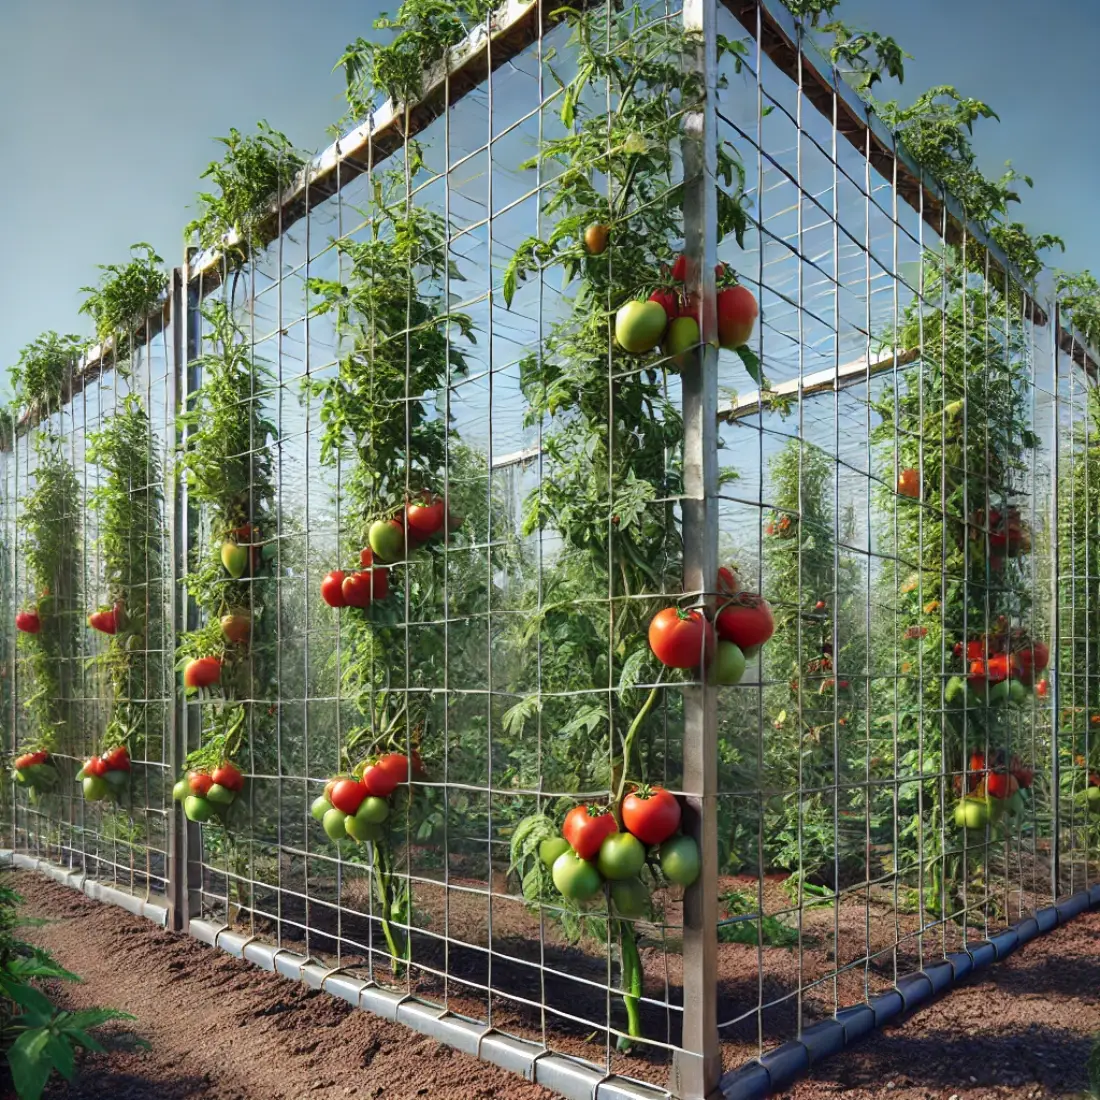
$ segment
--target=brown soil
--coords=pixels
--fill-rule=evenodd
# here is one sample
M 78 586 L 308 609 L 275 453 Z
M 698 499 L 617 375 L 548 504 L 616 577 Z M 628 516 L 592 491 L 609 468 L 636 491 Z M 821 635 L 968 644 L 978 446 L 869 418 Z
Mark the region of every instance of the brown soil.
M 550 1097 L 546 1091 L 411 1032 L 216 952 L 188 938 L 160 932 L 148 923 L 25 872 L 17 877 L 31 913 L 57 920 L 32 934 L 88 982 L 63 991 L 72 1007 L 106 1003 L 135 1013 L 137 1032 L 153 1044 L 147 1053 L 121 1047 L 82 1062 L 80 1079 L 70 1092 L 57 1085 L 51 1095 L 167 1100 L 326 1097 Z M 1100 914 L 1087 914 L 1014 955 L 905 1021 L 825 1063 L 788 1095 L 803 1100 L 844 1092 L 855 1100 L 948 1098 L 1067 1096 L 1082 1090 L 1091 1033 L 1100 1030 Z M 724 943 L 720 948 L 720 1020 L 750 1011 L 746 1020 L 723 1029 L 724 1064 L 730 1069 L 757 1053 L 757 947 Z M 834 995 L 842 1005 L 860 1000 L 864 986 L 887 988 L 895 962 L 888 953 L 867 977 L 861 968 L 843 975 L 837 992 L 829 981 L 806 992 L 802 1004 L 804 1022 L 830 1014 Z M 650 994 L 679 1000 L 679 956 L 657 943 L 642 949 Z M 799 954 L 791 949 L 764 948 L 764 1002 L 797 988 Z M 554 1020 L 547 1034 L 554 1049 L 600 1062 L 606 1053 L 603 1040 L 589 1029 Z M 411 987 L 484 1019 L 486 1000 L 453 979 L 447 988 L 425 973 Z M 810 910 L 806 930 L 821 938 L 803 952 L 803 975 L 835 964 L 825 943 L 834 926 L 832 910 Z M 493 1024 L 538 1039 L 538 1014 L 508 997 L 493 995 Z M 496 950 L 511 942 L 518 957 L 528 934 L 526 910 L 494 908 L 492 941 Z M 794 999 L 764 1012 L 761 1022 L 765 1048 L 791 1037 L 798 1023 Z M 610 1057 L 613 1069 L 664 1084 L 663 1051 Z M 548 1001 L 577 993 L 564 976 L 596 967 L 593 956 L 561 944 L 561 988 L 547 987 Z M 892 939 L 893 921 L 885 899 L 867 902 L 874 946 Z M 477 941 L 475 913 L 464 914 L 451 897 L 451 926 Z M 646 1033 L 663 1038 L 677 1031 L 665 1012 L 650 1008 Z M 518 967 L 508 980 L 529 996 L 538 996 L 538 976 Z M 850 914 L 853 950 L 862 943 L 868 913 L 860 906 Z M 452 944 L 450 964 L 477 979 L 475 961 L 458 956 Z M 898 972 L 914 968 L 916 941 L 897 960 Z M 507 977 L 499 958 L 493 968 L 494 988 Z M 842 909 L 839 922 L 842 946 L 849 915 Z
M 847 1100 L 919 1100 L 954 1097 L 964 1100 L 1080 1096 L 1087 1084 L 1086 1065 L 1093 1034 L 1100 1030 L 1100 913 L 1093 912 L 1035 940 L 1002 963 L 988 969 L 894 1027 L 872 1035 L 839 1056 L 822 1063 L 814 1077 L 799 1083 L 786 1095 L 795 1100 L 821 1100 L 823 1096 L 843 1093 Z
M 73 1009 L 105 1004 L 135 1014 L 134 1032 L 150 1043 L 148 1051 L 135 1050 L 117 1027 L 108 1055 L 83 1057 L 73 1085 L 52 1085 L 48 1096 L 140 1100 L 283 1100 L 384 1097 L 395 1100 L 431 1096 L 518 1100 L 552 1100 L 548 1091 L 399 1026 L 356 1010 L 328 994 L 317 993 L 204 946 L 189 937 L 161 932 L 146 921 L 29 873 L 17 873 L 15 885 L 26 899 L 26 915 L 49 918 L 52 922 L 27 934 L 85 980 L 85 985 L 58 987 L 63 1004 Z

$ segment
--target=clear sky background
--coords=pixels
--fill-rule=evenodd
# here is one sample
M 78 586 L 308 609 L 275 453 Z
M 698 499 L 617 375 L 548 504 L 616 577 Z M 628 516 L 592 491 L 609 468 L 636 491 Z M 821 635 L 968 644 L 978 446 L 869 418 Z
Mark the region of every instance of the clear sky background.
M 79 287 L 97 280 L 96 264 L 124 261 L 131 242 L 147 240 L 172 264 L 180 259 L 182 226 L 189 220 L 202 168 L 219 153 L 212 137 L 265 118 L 303 148 L 315 151 L 330 141 L 324 129 L 343 114 L 342 75 L 331 68 L 350 39 L 371 34 L 370 24 L 386 0 L 193 0 L 181 6 L 149 0 L 0 0 L 0 167 L 4 180 L 0 224 L 7 260 L 0 272 L 0 368 L 6 371 L 22 346 L 46 329 L 89 333 L 88 321 L 78 315 Z M 986 172 L 998 173 L 1006 159 L 1036 180 L 1026 197 L 1021 214 L 1033 230 L 1060 233 L 1068 241 L 1063 266 L 1100 270 L 1100 226 L 1094 212 L 1100 150 L 1095 112 L 1100 96 L 1100 72 L 1091 55 L 1100 36 L 1100 0 L 1051 0 L 1039 7 L 1025 0 L 843 0 L 845 18 L 892 35 L 913 55 L 900 96 L 905 102 L 932 84 L 949 83 L 992 104 L 1003 121 L 982 124 L 974 139 Z

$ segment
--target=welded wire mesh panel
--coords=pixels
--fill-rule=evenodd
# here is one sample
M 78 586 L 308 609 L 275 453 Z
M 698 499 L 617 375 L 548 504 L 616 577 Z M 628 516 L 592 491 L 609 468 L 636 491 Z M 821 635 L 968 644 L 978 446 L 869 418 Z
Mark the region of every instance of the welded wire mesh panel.
M 733 261 L 758 287 L 762 305 L 759 351 L 773 392 L 744 394 L 733 373 L 719 377 L 731 397 L 723 435 L 732 483 L 724 495 L 722 545 L 748 586 L 769 599 L 777 625 L 755 672 L 730 694 L 721 759 L 724 920 L 720 923 L 719 1024 L 727 1067 L 801 1033 L 803 1028 L 1050 901 L 1057 884 L 1052 859 L 1052 714 L 1046 673 L 1052 628 L 1051 457 L 1057 445 L 1050 325 L 983 246 L 984 237 L 900 198 L 900 188 L 872 165 L 870 132 L 850 143 L 838 124 L 842 95 L 822 109 L 820 58 L 755 47 L 742 75 L 718 99 L 723 136 L 744 147 L 756 201 L 750 248 Z M 725 33 L 744 33 L 731 18 Z
M 544 12 L 514 4 L 492 13 L 418 82 L 371 113 L 353 130 L 310 163 L 265 126 L 251 149 L 284 192 L 225 238 L 203 236 L 174 278 L 169 321 L 49 405 L 0 449 L 2 600 L 3 633 L 0 696 L 10 749 L 49 749 L 47 763 L 24 760 L 5 822 L 13 845 L 140 892 L 167 893 L 180 916 L 208 920 L 596 1068 L 686 1095 L 710 1094 L 719 1074 L 1093 880 L 1100 768 L 1096 753 L 1095 404 L 1082 353 L 976 226 L 911 165 L 773 6 L 688 4 Z M 132 767 L 112 780 L 87 760 L 124 744 Z
M 14 606 L 34 621 L 17 634 L 9 710 L 11 721 L 8 746 L 16 758 L 12 841 L 15 846 L 144 896 L 165 894 L 167 873 L 167 760 L 174 659 L 165 558 L 164 478 L 172 410 L 169 395 L 168 330 L 148 340 L 140 330 L 133 335 L 132 351 L 82 378 L 83 364 L 54 401 L 14 436 L 6 459 L 9 553 L 4 583 Z M 118 767 L 86 766 L 115 749 Z M 35 752 L 49 757 L 44 763 L 29 758 Z

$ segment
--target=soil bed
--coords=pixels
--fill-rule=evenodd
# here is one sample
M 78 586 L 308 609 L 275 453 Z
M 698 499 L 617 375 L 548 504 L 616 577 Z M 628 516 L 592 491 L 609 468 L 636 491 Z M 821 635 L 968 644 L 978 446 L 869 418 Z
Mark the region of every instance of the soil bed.
M 113 1041 L 108 1055 L 82 1057 L 74 1084 L 55 1083 L 46 1094 L 53 1100 L 71 1097 L 129 1100 L 297 1100 L 304 1098 L 409 1098 L 445 1096 L 509 1100 L 553 1100 L 548 1091 L 397 1025 L 354 1009 L 330 995 L 318 993 L 213 950 L 185 936 L 168 934 L 115 907 L 94 902 L 70 889 L 26 872 L 15 874 L 13 884 L 26 900 L 25 915 L 47 918 L 53 923 L 29 931 L 27 936 L 54 952 L 61 963 L 83 977 L 85 984 L 59 986 L 65 1007 L 111 1006 L 135 1014 L 134 1032 L 151 1043 L 146 1052 Z
M 445 1096 L 515 1100 L 552 1096 L 546 1091 L 403 1028 L 354 1010 L 326 994 L 317 994 L 183 937 L 164 933 L 116 908 L 96 903 L 34 874 L 18 873 L 15 885 L 27 898 L 27 913 L 55 921 L 30 933 L 87 981 L 83 986 L 62 988 L 67 1006 L 112 1005 L 137 1015 L 136 1032 L 152 1044 L 148 1052 L 116 1046 L 108 1055 L 84 1058 L 74 1087 L 53 1086 L 49 1096 L 115 1097 L 119 1100 L 180 1100 L 200 1096 L 220 1100 L 296 1098 Z M 910 1018 L 820 1066 L 815 1078 L 798 1084 L 789 1095 L 804 1100 L 842 1092 L 853 1098 L 1009 1097 L 1070 1096 L 1083 1090 L 1090 1037 L 1100 1024 L 1100 914 L 1094 912 L 1040 939 Z M 729 997 L 731 972 L 757 970 L 757 948 L 727 943 L 721 947 L 723 991 Z M 754 1054 L 755 1020 L 749 1020 L 740 1036 L 724 1032 L 724 1060 L 728 1068 Z M 553 1047 L 599 1061 L 605 1049 L 597 1039 L 555 1030 Z M 617 1069 L 662 1082 L 661 1057 L 613 1056 Z M 797 954 L 770 948 L 763 951 L 770 981 L 783 988 Z M 509 1031 L 533 1030 L 527 1013 L 497 1004 L 494 1021 Z M 826 1015 L 825 996 L 803 1001 L 805 1016 Z M 794 1002 L 784 1003 L 770 1022 L 781 1033 L 780 1010 L 793 1017 L 781 1024 L 794 1026 Z M 766 1037 L 768 1047 L 787 1035 Z

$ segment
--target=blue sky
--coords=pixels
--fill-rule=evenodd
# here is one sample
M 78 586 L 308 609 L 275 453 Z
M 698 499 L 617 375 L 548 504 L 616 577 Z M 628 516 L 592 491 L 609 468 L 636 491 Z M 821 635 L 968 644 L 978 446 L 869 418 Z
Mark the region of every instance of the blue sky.
M 46 328 L 87 333 L 87 322 L 77 314 L 80 286 L 97 280 L 96 264 L 125 260 L 130 243 L 145 239 L 175 263 L 203 166 L 218 153 L 212 137 L 265 118 L 303 148 L 315 149 L 328 143 L 324 128 L 343 113 L 341 74 L 330 71 L 346 42 L 366 34 L 382 0 L 325 0 L 317 5 L 291 1 L 196 0 L 179 7 L 146 0 L 4 0 L 0 39 L 0 143 L 7 182 L 19 181 L 0 205 L 0 234 L 9 255 L 0 289 L 0 362 L 6 370 L 22 346 Z M 1022 0 L 844 0 L 846 18 L 894 35 L 912 55 L 901 97 L 907 99 L 932 84 L 948 83 L 992 103 L 1003 121 L 982 126 L 975 138 L 985 170 L 997 173 L 1007 158 L 1037 181 L 1024 203 L 1023 216 L 1032 227 L 1067 237 L 1066 266 L 1100 268 L 1100 228 L 1092 210 L 1100 148 L 1095 138 L 1094 104 L 1100 100 L 1100 76 L 1090 56 L 1100 30 L 1100 5 L 1094 0 L 1051 0 L 1039 10 Z M 1038 58 L 1058 59 L 1044 71 Z

